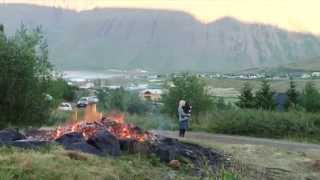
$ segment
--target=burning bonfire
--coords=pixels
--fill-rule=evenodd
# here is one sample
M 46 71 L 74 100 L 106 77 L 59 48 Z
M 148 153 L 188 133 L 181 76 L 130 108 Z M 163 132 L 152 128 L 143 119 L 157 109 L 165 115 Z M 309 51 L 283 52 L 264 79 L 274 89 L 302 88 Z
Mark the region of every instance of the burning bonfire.
M 189 143 L 184 143 L 180 142 L 176 139 L 166 137 L 150 133 L 132 124 L 124 122 L 124 115 L 113 113 L 103 116 L 96 108 L 96 104 L 91 104 L 86 108 L 83 120 L 79 120 L 76 113 L 72 120 L 54 130 L 34 130 L 26 132 L 22 134 L 12 129 L 4 130 L 0 130 L 0 144 L 20 147 L 30 149 L 37 149 L 41 146 L 53 143 L 57 143 L 61 145 L 67 150 L 77 151 L 102 156 L 109 156 L 107 155 L 118 156 L 125 152 L 130 153 L 134 153 L 153 154 L 159 157 L 160 161 L 170 163 L 175 162 L 179 159 L 189 159 L 194 165 L 195 171 L 199 176 L 203 176 L 202 168 L 209 166 L 214 171 L 220 168 L 225 160 L 224 154 L 217 151 L 197 145 Z
M 99 131 L 105 131 L 109 132 L 114 135 L 117 139 L 121 140 L 132 139 L 141 142 L 152 140 L 153 135 L 150 133 L 145 131 L 131 123 L 125 123 L 124 120 L 125 118 L 123 114 L 114 113 L 108 114 L 106 117 L 102 116 L 102 113 L 98 112 L 96 108 L 96 104 L 91 104 L 86 107 L 84 118 L 83 120 L 73 120 L 64 125 L 57 128 L 52 134 L 53 141 L 61 137 L 66 134 L 74 132 L 81 133 L 85 139 L 89 139 L 95 135 Z M 73 116 L 77 118 L 77 115 Z

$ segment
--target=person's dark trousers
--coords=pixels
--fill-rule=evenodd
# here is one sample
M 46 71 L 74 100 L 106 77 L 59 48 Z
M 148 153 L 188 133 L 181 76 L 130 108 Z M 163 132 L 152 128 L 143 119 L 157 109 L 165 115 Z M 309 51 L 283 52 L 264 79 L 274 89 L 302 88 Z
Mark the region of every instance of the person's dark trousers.
M 180 129 L 179 132 L 179 137 L 182 137 L 183 133 L 183 129 Z
M 184 129 L 180 129 L 179 134 L 180 137 L 184 137 L 185 133 L 186 130 Z
M 186 129 L 183 129 L 182 132 L 182 137 L 186 136 L 185 135 Z

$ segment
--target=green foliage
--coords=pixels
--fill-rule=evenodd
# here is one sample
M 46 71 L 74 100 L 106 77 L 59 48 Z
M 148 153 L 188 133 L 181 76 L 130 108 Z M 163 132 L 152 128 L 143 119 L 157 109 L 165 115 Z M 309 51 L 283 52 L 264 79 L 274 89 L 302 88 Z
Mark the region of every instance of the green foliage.
M 192 107 L 192 111 L 193 117 L 198 117 L 201 112 L 205 112 L 212 108 L 212 101 L 211 97 L 207 94 L 206 89 L 206 85 L 204 81 L 196 76 L 186 73 L 177 77 L 173 77 L 171 80 L 174 86 L 168 88 L 169 92 L 163 95 L 164 111 L 169 114 L 173 116 L 177 114 L 178 101 L 185 100 L 191 103 Z
M 318 90 L 315 87 L 314 83 L 310 82 L 308 83 L 307 83 L 303 92 L 302 103 L 303 106 L 307 112 L 319 112 L 320 110 L 320 94 Z
M 260 137 L 275 138 L 287 138 L 299 140 L 305 140 L 315 142 L 320 142 L 320 118 L 319 114 L 308 113 L 297 111 L 285 112 L 267 111 L 251 109 L 243 109 L 239 110 L 235 110 L 213 111 L 209 113 L 203 115 L 199 120 L 200 122 L 198 126 L 191 127 L 196 130 L 218 133 L 239 135 Z
M 270 84 L 267 80 L 263 80 L 261 84 L 261 85 L 260 89 L 256 92 L 255 97 L 255 105 L 257 109 L 272 110 L 274 110 L 276 106 L 274 99 L 274 93 L 271 88 Z
M 233 107 L 231 103 L 227 103 L 223 97 L 218 97 L 214 99 L 213 104 L 213 108 L 217 110 L 223 110 L 232 109 Z
M 293 81 L 291 77 L 290 81 L 290 85 L 288 91 L 287 89 L 288 102 L 287 107 L 291 107 L 296 108 L 297 104 L 298 106 L 299 97 L 299 93 L 296 89 L 296 85 L 294 81 Z
M 4 31 L 4 27 L 1 23 L 0 25 L 0 33 L 3 33 Z
M 66 122 L 66 121 L 71 119 L 72 115 L 73 112 L 62 111 L 56 110 L 57 111 L 53 111 L 50 115 L 50 116 L 45 124 L 49 126 L 61 124 Z
M 51 80 L 51 66 L 48 60 L 48 53 L 46 41 L 44 39 L 40 29 L 36 29 L 32 31 L 28 30 L 23 26 L 22 26 L 13 37 L 9 38 L 2 33 L 0 33 L 0 96 L 0 127 L 11 126 L 22 126 L 41 125 L 46 121 L 50 113 L 51 102 L 46 98 L 48 93 L 49 84 Z
M 122 88 L 118 89 L 114 89 L 116 90 L 110 89 L 102 89 L 98 90 L 97 95 L 99 99 L 99 106 L 104 110 L 111 111 L 115 110 L 117 111 L 128 112 L 134 114 L 142 114 L 149 111 L 150 109 L 150 105 L 146 102 L 142 101 L 138 94 L 136 93 L 127 91 Z
M 71 102 L 74 101 L 77 88 L 74 86 L 70 86 L 66 81 L 61 78 L 58 78 L 58 79 L 50 81 L 48 94 L 50 94 L 53 98 L 56 103 L 54 104 L 58 104 L 62 101 L 67 101 Z
M 244 84 L 244 85 L 241 90 L 241 95 L 239 96 L 239 100 L 236 104 L 241 108 L 254 108 L 255 106 L 255 101 L 254 96 L 252 91 L 253 89 L 251 85 L 249 85 L 251 84 L 247 82 L 245 83 Z

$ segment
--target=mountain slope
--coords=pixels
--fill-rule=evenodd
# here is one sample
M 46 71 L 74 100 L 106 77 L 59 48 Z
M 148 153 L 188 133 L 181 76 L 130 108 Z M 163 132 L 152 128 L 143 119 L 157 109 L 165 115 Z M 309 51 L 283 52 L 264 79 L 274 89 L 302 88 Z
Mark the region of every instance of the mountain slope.
M 4 24 L 7 32 L 12 33 L 18 28 L 21 22 L 31 26 L 42 25 L 47 35 L 51 54 L 50 59 L 58 68 L 79 70 L 84 69 L 97 70 L 113 68 L 129 69 L 136 68 L 165 72 L 170 72 L 180 70 L 209 71 L 227 71 L 258 67 L 272 66 L 297 62 L 301 59 L 307 59 L 320 56 L 320 38 L 309 34 L 288 32 L 272 26 L 257 24 L 247 24 L 232 18 L 224 18 L 209 24 L 202 24 L 189 15 L 181 12 L 158 10 L 134 9 L 97 9 L 79 12 L 61 9 L 20 4 L 22 5 L 0 5 L 0 23 Z

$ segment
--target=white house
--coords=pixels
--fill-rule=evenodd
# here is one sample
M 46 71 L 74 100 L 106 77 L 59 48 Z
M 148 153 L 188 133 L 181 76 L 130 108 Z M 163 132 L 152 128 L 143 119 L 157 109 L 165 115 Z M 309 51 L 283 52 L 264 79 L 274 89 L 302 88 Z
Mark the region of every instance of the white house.
M 310 75 L 312 75 L 312 77 L 320 77 L 320 72 L 314 72 Z

